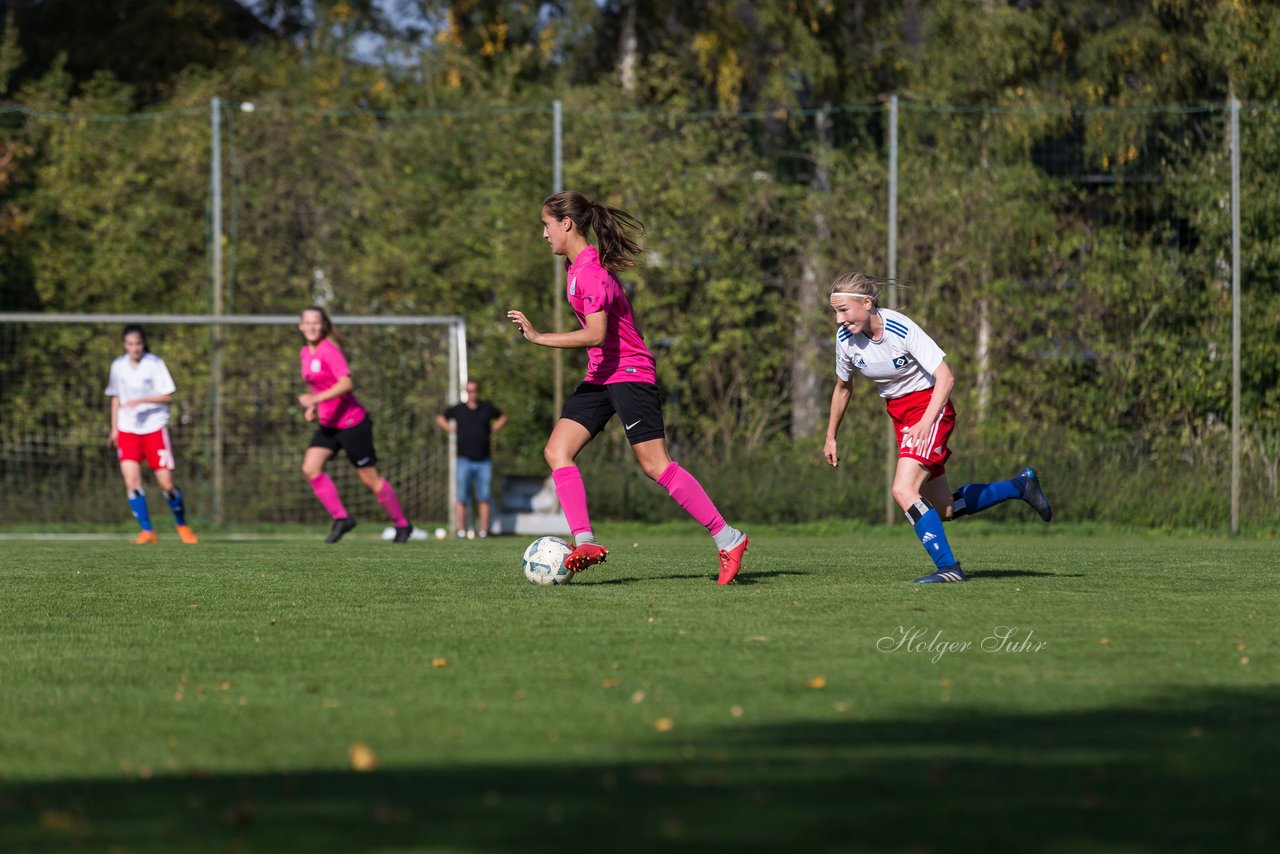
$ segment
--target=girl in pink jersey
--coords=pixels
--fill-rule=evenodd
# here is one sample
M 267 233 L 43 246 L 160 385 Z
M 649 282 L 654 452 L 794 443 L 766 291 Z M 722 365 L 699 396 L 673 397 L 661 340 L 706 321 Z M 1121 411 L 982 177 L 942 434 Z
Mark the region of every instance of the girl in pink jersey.
M 543 451 L 551 469 L 557 493 L 574 538 L 576 548 L 564 559 L 567 568 L 575 572 L 604 561 L 609 550 L 596 543 L 588 513 L 586 491 L 575 457 L 617 413 L 641 468 L 713 536 L 719 555 L 719 584 L 728 584 L 737 576 L 750 541 L 744 533 L 728 525 L 696 479 L 668 456 L 654 358 L 645 345 L 626 295 L 614 273 L 636 266 L 633 258 L 644 250 L 627 232 L 642 233 L 644 227 L 628 213 L 594 202 L 578 192 L 567 191 L 554 194 L 543 201 L 541 215 L 543 234 L 554 254 L 566 257 L 567 298 L 582 328 L 574 333 L 546 333 L 538 331 L 520 310 L 510 310 L 507 315 L 526 339 L 541 346 L 588 350 L 588 374 L 568 401 Z M 594 229 L 600 248 L 587 241 Z
M 346 360 L 339 346 L 341 340 L 324 308 L 313 306 L 302 311 L 299 328 L 306 342 L 300 351 L 301 372 L 312 391 L 297 398 L 307 421 L 318 421 L 319 425 L 304 456 L 301 468 L 316 496 L 333 518 L 332 529 L 324 542 L 334 544 L 357 525 L 343 505 L 335 485 L 324 471 L 325 464 L 341 447 L 356 468 L 361 482 L 373 492 L 395 527 L 395 543 L 407 543 L 413 528 L 403 512 L 393 487 L 378 474 L 370 418 L 352 392 L 354 386 Z
M 918 325 L 903 313 L 874 306 L 885 282 L 859 273 L 850 273 L 834 281 L 829 300 L 838 326 L 836 349 L 837 382 L 832 397 L 824 457 L 834 468 L 839 462 L 837 433 L 851 396 L 852 375 L 856 370 L 876 383 L 899 440 L 899 458 L 891 491 L 935 565 L 935 572 L 917 579 L 916 583 L 950 583 L 967 581 L 967 576 L 953 555 L 941 523 L 965 515 L 971 515 L 1012 498 L 1022 498 L 1048 522 L 1053 514 L 1034 469 L 1027 467 L 1009 481 L 966 484 L 953 494 L 947 482 L 945 464 L 952 454 L 947 444 L 957 417 L 949 396 L 955 381 L 943 351 Z

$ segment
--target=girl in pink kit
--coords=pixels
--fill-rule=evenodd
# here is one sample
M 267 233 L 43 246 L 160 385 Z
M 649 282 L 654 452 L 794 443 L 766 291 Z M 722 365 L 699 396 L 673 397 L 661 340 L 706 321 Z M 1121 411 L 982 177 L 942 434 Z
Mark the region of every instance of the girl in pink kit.
M 313 306 L 302 311 L 299 328 L 306 342 L 300 351 L 301 372 L 312 391 L 297 397 L 307 421 L 318 421 L 319 425 L 304 456 L 302 470 L 317 497 L 334 520 L 326 543 L 335 543 L 357 525 L 343 505 L 335 485 L 324 471 L 325 464 L 341 447 L 356 467 L 361 482 L 373 492 L 395 526 L 395 543 L 407 543 L 413 528 L 405 516 L 392 485 L 378 475 L 370 417 L 351 392 L 354 386 L 345 357 L 335 340 L 342 342 L 324 308 Z
M 668 456 L 654 357 L 646 347 L 634 319 L 629 301 L 614 273 L 636 266 L 634 258 L 644 250 L 627 233 L 641 233 L 644 227 L 628 213 L 594 202 L 578 192 L 566 191 L 549 196 L 542 204 L 543 235 L 556 255 L 566 256 L 567 298 L 582 328 L 569 333 L 545 333 L 537 331 L 521 311 L 513 310 L 507 314 L 527 340 L 546 347 L 588 350 L 588 373 L 567 403 L 543 452 L 551 468 L 557 494 L 574 537 L 575 548 L 565 559 L 565 567 L 575 572 L 605 561 L 609 550 L 596 543 L 588 513 L 585 485 L 574 459 L 617 413 L 641 468 L 713 536 L 719 555 L 719 585 L 731 583 L 739 572 L 750 541 L 744 533 L 728 525 L 697 480 Z M 586 239 L 594 229 L 600 249 Z

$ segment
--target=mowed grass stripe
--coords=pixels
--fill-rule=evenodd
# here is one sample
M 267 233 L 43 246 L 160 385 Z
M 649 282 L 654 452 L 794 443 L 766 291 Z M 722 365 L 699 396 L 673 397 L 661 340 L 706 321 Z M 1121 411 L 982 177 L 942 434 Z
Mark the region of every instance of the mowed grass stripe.
M 28 846 L 83 842 L 165 848 L 165 835 L 200 829 L 202 845 L 308 843 L 333 850 L 426 843 L 463 847 L 567 847 L 582 834 L 625 832 L 633 843 L 778 847 L 795 844 L 876 846 L 978 844 L 1011 820 L 1010 837 L 1052 845 L 1250 844 L 1274 838 L 1261 808 L 1275 806 L 1277 745 L 1276 550 L 1272 542 L 1122 533 L 951 528 L 955 549 L 975 578 L 967 585 L 914 586 L 924 556 L 905 528 L 820 536 L 774 529 L 756 535 L 740 585 L 715 586 L 715 555 L 706 538 L 661 527 L 611 526 L 610 559 L 561 589 L 525 583 L 517 566 L 523 540 L 418 542 L 397 548 L 363 531 L 333 548 L 310 539 L 135 548 L 123 542 L 7 542 L 0 607 L 0 715 L 1 830 Z M 929 820 L 913 819 L 919 801 L 952 792 L 965 795 Z M 1005 630 L 1032 649 L 982 651 L 982 642 Z M 358 741 L 378 759 L 373 772 L 353 771 L 349 750 Z M 1239 777 L 1232 799 L 1215 788 Z

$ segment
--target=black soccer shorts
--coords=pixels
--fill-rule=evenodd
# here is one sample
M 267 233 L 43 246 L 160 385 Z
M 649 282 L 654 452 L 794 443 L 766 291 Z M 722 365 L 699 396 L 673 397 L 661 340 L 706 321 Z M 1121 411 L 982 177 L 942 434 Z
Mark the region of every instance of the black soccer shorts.
M 340 449 L 344 449 L 354 467 L 361 468 L 376 465 L 377 459 L 373 439 L 371 417 L 367 417 L 359 423 L 351 427 L 343 429 L 332 427 L 320 426 L 311 439 L 309 447 L 322 447 L 335 453 Z
M 579 423 L 589 431 L 592 437 L 598 435 L 613 416 L 617 414 L 629 441 L 633 445 L 665 437 L 661 406 L 662 400 L 661 392 L 655 384 L 640 382 L 626 382 L 604 385 L 584 382 L 580 384 L 565 405 L 561 417 Z

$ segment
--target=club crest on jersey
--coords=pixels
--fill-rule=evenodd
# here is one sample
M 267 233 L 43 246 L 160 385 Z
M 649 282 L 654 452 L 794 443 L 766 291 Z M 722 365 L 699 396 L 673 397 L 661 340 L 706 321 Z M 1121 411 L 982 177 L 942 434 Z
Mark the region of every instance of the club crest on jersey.
M 316 373 L 320 372 L 322 365 L 320 360 L 318 358 L 311 360 L 310 366 L 310 370 L 312 373 Z
M 910 358 L 905 355 L 900 355 L 893 360 L 893 364 L 895 367 L 900 369 L 904 367 L 910 362 Z
M 570 280 L 569 289 L 569 294 L 572 296 L 576 294 L 576 276 Z

